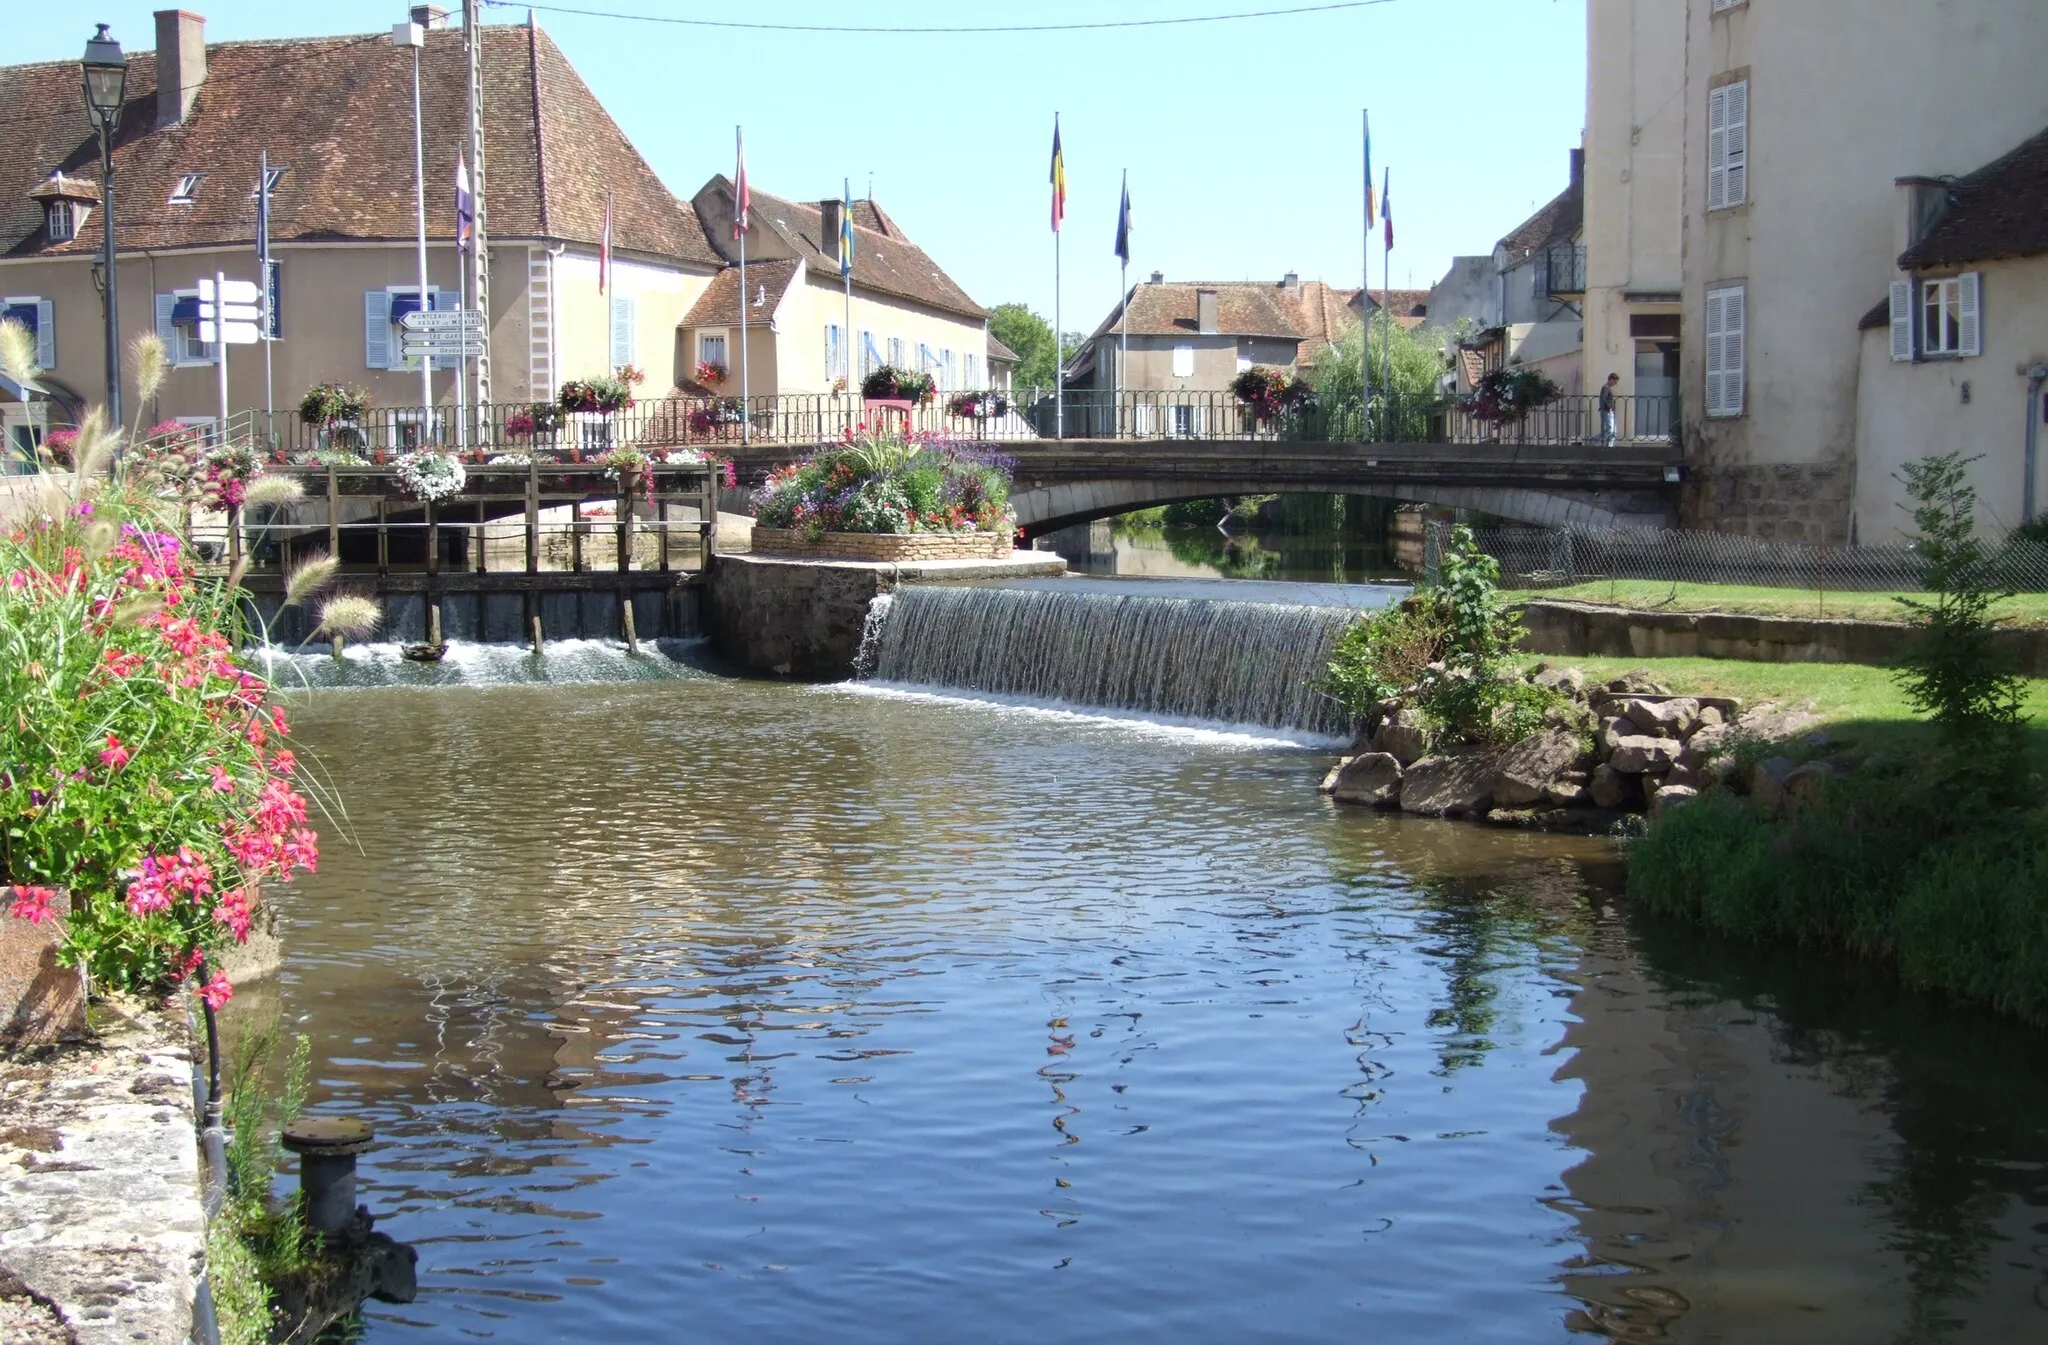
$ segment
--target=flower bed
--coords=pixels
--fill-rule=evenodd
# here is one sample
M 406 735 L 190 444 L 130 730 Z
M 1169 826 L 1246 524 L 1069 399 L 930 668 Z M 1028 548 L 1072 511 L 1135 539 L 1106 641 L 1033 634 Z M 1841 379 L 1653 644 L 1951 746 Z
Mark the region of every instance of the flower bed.
M 999 559 L 1011 554 L 1012 544 L 1009 532 L 971 532 L 894 534 L 825 531 L 813 535 L 799 530 L 756 527 L 752 534 L 752 549 L 755 554 L 812 559 L 836 559 L 872 562 L 906 562 L 963 559 Z
M 1009 461 L 971 447 L 921 435 L 905 436 L 863 425 L 836 444 L 772 474 L 754 497 L 758 522 L 756 548 L 766 550 L 762 537 L 785 531 L 816 543 L 836 534 L 982 537 L 964 553 L 979 556 L 1007 547 L 1015 525 L 1009 503 Z M 861 548 L 863 552 L 888 550 L 879 546 Z

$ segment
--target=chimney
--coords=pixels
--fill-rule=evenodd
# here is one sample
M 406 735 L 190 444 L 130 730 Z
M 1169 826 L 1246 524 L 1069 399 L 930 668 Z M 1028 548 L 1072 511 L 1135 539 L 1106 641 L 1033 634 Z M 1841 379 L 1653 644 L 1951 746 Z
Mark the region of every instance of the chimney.
M 1914 176 L 1895 179 L 1894 257 L 1903 253 L 1921 241 L 1946 210 L 1948 202 L 1948 184 L 1937 178 Z
M 1290 294 L 1298 293 L 1301 287 L 1298 272 L 1290 271 L 1282 275 L 1281 288 Z
M 1581 148 L 1575 148 L 1569 151 L 1569 185 L 1578 186 L 1583 182 L 1585 167 L 1585 150 Z
M 1157 285 L 1165 282 L 1163 271 L 1155 270 L 1151 273 L 1149 283 Z
M 1202 334 L 1217 334 L 1219 326 L 1217 290 L 1201 289 L 1197 291 L 1197 331 Z
M 157 126 L 162 127 L 180 123 L 188 116 L 208 72 L 203 17 L 183 10 L 156 11 Z
M 838 253 L 838 244 L 842 226 L 843 201 L 839 198 L 830 198 L 819 201 L 821 219 L 820 235 L 817 241 L 819 249 L 828 256 L 836 257 Z
M 415 5 L 410 8 L 410 21 L 424 29 L 430 30 L 447 28 L 448 10 L 437 5 Z

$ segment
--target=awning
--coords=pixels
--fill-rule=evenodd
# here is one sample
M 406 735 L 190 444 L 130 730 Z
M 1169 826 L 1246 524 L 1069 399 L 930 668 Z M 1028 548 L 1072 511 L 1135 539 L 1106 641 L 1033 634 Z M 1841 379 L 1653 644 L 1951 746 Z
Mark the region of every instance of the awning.
M 398 324 L 408 314 L 421 311 L 424 307 L 418 295 L 402 293 L 391 296 L 389 318 L 392 324 Z
M 171 312 L 171 321 L 174 325 L 187 326 L 196 326 L 200 320 L 200 301 L 195 297 L 179 297 L 175 302 Z
M 25 326 L 32 337 L 39 335 L 39 316 L 38 305 L 34 303 L 9 305 L 0 311 L 0 320 L 13 320 Z

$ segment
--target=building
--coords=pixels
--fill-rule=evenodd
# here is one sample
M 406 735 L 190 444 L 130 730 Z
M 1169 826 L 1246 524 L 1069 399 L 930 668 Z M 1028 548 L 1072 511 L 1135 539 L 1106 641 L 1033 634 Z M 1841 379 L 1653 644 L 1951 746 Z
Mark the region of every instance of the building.
M 941 391 L 980 390 L 990 385 L 988 315 L 872 200 L 852 202 L 854 243 L 850 303 L 837 258 L 843 200 L 796 201 L 770 195 L 751 186 L 747 237 L 748 387 L 753 396 L 857 390 L 861 379 L 883 365 L 932 375 Z M 730 374 L 716 392 L 739 392 L 740 298 L 732 182 L 719 174 L 693 197 L 692 210 L 723 268 L 678 322 L 678 383 L 691 389 L 699 363 L 725 364 Z
M 258 151 L 266 151 L 273 175 L 272 240 L 282 276 L 269 388 L 258 346 L 230 351 L 229 405 L 291 409 L 305 389 L 326 379 L 361 385 L 384 407 L 418 406 L 421 380 L 399 352 L 397 318 L 418 305 L 410 52 L 384 32 L 367 35 L 206 44 L 202 17 L 173 9 L 156 14 L 156 50 L 131 53 L 122 126 L 116 142 L 120 309 L 124 341 L 152 328 L 164 336 L 175 366 L 144 420 L 213 421 L 218 403 L 214 348 L 200 343 L 189 316 L 200 277 L 253 278 Z M 676 325 L 724 265 L 688 206 L 668 192 L 546 34 L 532 24 L 482 29 L 493 393 L 498 402 L 552 399 L 561 382 L 637 363 L 668 373 Z M 103 320 L 94 278 L 101 239 L 96 138 L 90 132 L 76 61 L 0 68 L 0 99 L 10 110 L 10 134 L 0 138 L 0 295 L 14 312 L 34 312 L 57 416 L 70 419 L 104 387 Z M 458 157 L 467 142 L 463 33 L 436 26 L 421 52 L 429 245 L 427 307 L 451 307 L 458 279 L 453 196 Z M 599 291 L 598 256 L 609 197 L 613 236 L 610 282 Z M 453 372 L 434 376 L 436 402 L 454 401 Z
M 2027 362 L 2048 352 L 2048 317 L 2027 256 L 1967 258 L 2001 236 L 1987 201 L 2010 201 L 2012 176 L 1988 168 L 2048 126 L 2048 31 L 2039 0 L 1687 0 L 1683 31 L 1647 23 L 1637 33 L 1658 55 L 1610 39 L 1592 54 L 1600 67 L 1637 59 L 1658 70 L 1677 52 L 1682 64 L 1681 271 L 1680 383 L 1689 484 L 1683 511 L 1690 524 L 1784 539 L 1836 543 L 1896 539 L 1902 494 L 1889 475 L 1894 459 L 1953 449 L 1981 456 L 1976 478 L 1989 524 L 2018 521 L 2019 468 L 2035 415 Z M 1931 295 L 1946 316 L 1898 362 L 1876 359 L 1859 320 L 1903 282 L 1910 308 Z M 1976 346 L 1967 342 L 1968 275 L 1976 275 Z M 1646 107 L 1660 96 L 1646 81 Z M 1876 423 L 1896 413 L 1911 423 Z

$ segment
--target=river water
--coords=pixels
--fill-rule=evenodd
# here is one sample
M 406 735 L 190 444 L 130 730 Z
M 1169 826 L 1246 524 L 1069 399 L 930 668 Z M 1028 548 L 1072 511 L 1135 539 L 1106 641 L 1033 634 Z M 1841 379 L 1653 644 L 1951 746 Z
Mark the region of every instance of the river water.
M 313 1111 L 353 1111 L 378 1127 L 361 1198 L 420 1253 L 418 1302 L 369 1307 L 368 1340 L 401 1341 L 1557 1342 L 1585 1333 L 1632 1341 L 2011 1341 L 2048 1339 L 2048 1045 L 2040 1034 L 1914 996 L 1825 960 L 1728 947 L 1629 911 L 1607 845 L 1333 809 L 1313 788 L 1328 753 L 1275 734 L 1215 732 L 919 694 L 730 681 L 659 659 L 565 649 L 553 675 L 646 680 L 334 689 L 296 695 L 297 731 L 350 814 L 327 832 L 320 873 L 279 894 L 288 923 L 285 973 L 235 1002 L 313 1037 Z M 503 650 L 468 669 L 500 683 L 526 656 Z

